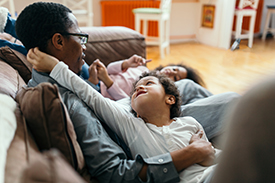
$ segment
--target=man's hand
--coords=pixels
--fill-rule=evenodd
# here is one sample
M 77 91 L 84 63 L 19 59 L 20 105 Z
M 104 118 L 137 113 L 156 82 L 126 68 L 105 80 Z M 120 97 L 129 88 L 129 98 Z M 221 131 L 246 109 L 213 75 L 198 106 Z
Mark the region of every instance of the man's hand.
M 145 64 L 149 62 L 153 60 L 149 59 L 151 60 L 147 60 L 143 58 L 142 57 L 137 55 L 133 55 L 133 56 L 126 60 L 122 63 L 122 70 L 126 70 L 131 67 L 137 67 L 143 65 L 147 65 Z
M 40 51 L 37 47 L 29 50 L 27 55 L 27 59 L 32 65 L 35 70 L 42 72 L 51 72 L 52 70 L 59 61 L 58 60 L 58 59 L 52 56 Z
M 200 138 L 204 135 L 202 131 L 198 131 L 197 133 L 193 135 L 190 141 L 191 143 L 190 145 L 181 149 L 171 152 L 170 152 L 174 165 L 178 172 L 182 171 L 183 169 L 187 168 L 192 165 L 197 163 L 203 166 L 208 166 L 213 162 L 214 156 L 214 150 L 212 147 L 211 143 Z
M 192 143 L 193 148 L 195 148 L 199 151 L 197 152 L 201 155 L 197 156 L 202 160 L 198 162 L 197 163 L 203 166 L 209 166 L 213 164 L 215 157 L 215 151 L 211 143 L 202 139 L 201 139 L 203 135 L 204 132 L 201 130 L 199 131 L 191 137 L 189 144 L 191 145 Z
M 89 81 L 94 84 L 97 85 L 99 81 L 97 71 L 97 64 L 96 64 L 93 62 L 90 66 L 88 70 L 89 72 L 89 76 L 88 81 Z

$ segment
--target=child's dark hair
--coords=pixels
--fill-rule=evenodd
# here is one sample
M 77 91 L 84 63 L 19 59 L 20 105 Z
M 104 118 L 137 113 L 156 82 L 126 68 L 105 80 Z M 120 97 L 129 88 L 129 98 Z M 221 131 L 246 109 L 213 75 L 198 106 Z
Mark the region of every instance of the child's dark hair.
M 149 72 L 144 72 L 136 81 L 133 85 L 133 89 L 130 96 L 132 97 L 136 85 L 138 81 L 145 77 L 150 76 L 156 77 L 162 85 L 164 89 L 166 94 L 173 95 L 175 98 L 175 102 L 172 106 L 171 104 L 170 113 L 170 119 L 174 118 L 175 117 L 179 117 L 181 113 L 180 108 L 181 104 L 181 100 L 179 92 L 174 82 L 164 74 L 160 74 L 159 72 L 155 71 L 151 71 Z M 137 114 L 132 108 L 131 111 L 134 115 L 135 116 L 137 116 Z
M 190 67 L 183 64 L 170 64 L 166 66 L 175 66 L 182 67 L 186 69 L 187 73 L 186 79 L 188 79 L 192 80 L 196 83 L 204 87 L 206 86 L 203 80 L 197 70 L 194 69 Z M 158 71 L 159 71 L 163 69 L 164 67 L 165 66 L 161 66 L 161 65 L 153 70 Z

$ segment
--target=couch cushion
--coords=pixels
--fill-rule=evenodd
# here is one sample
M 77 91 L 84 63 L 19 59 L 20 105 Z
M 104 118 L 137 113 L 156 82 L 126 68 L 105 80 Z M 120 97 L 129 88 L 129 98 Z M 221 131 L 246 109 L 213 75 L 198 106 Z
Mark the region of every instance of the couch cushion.
M 60 96 L 58 91 L 58 87 L 49 83 L 42 83 L 37 86 L 28 88 L 24 87 L 19 91 L 16 97 L 16 101 L 20 104 L 21 111 L 25 117 L 27 124 L 40 150 L 40 151 L 47 150 L 51 148 L 55 148 L 59 150 L 65 157 L 68 162 L 82 175 L 87 172 L 84 166 L 84 160 L 82 152 L 79 145 L 76 140 L 76 135 L 71 121 L 66 108 Z
M 16 128 L 16 117 L 15 115 L 16 103 L 10 96 L 3 94 L 0 93 L 0 143 L 0 182 L 4 182 L 5 167 L 6 161 L 7 151 L 14 136 Z
M 138 32 L 128 28 L 120 26 L 109 26 L 105 27 L 81 27 L 82 31 L 89 34 L 89 39 L 86 45 L 87 48 L 85 52 L 86 55 L 85 60 L 89 66 L 94 60 L 99 59 L 107 66 L 110 62 L 128 58 L 135 54 L 139 55 L 145 58 L 146 56 L 146 47 L 145 40 L 144 36 L 139 33 Z
M 54 149 L 51 149 L 51 150 L 43 152 L 43 154 L 40 158 L 35 161 L 31 162 L 30 164 L 24 171 L 22 179 L 22 183 L 39 182 L 50 183 L 54 182 L 59 183 L 83 183 L 87 182 L 83 180 L 63 158 L 62 154 L 60 154 L 58 150 Z
M 21 183 L 22 175 L 23 172 L 25 168 L 28 164 L 28 160 L 31 162 L 36 160 L 39 156 L 40 153 L 30 133 L 25 133 L 25 132 L 22 114 L 18 106 L 18 104 L 15 111 L 15 112 L 17 127 L 12 141 L 8 150 L 7 155 L 5 171 L 5 183 Z M 28 150 L 28 156 L 27 153 L 26 144 L 26 140 L 28 140 L 29 147 Z M 30 159 L 27 158 L 29 157 Z
M 8 64 L 3 61 L 0 60 L 0 71 L 1 69 L 0 76 L 0 93 L 6 94 L 14 98 L 15 98 L 16 93 L 19 89 L 22 86 L 26 84 L 16 70 L 14 69 Z
M 14 50 L 6 46 L 7 47 L 1 47 L 0 50 L 0 58 L 7 63 L 13 67 L 14 69 L 18 71 L 20 75 L 26 83 L 31 79 L 32 65 L 27 61 L 26 56 L 17 51 Z

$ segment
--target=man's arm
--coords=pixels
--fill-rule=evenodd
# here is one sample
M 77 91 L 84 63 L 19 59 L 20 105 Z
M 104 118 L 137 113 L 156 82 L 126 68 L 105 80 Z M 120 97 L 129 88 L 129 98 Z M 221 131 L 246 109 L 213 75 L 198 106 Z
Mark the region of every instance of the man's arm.
M 194 141 L 188 146 L 183 148 L 176 151 L 171 152 L 170 155 L 172 159 L 173 164 L 177 172 L 179 172 L 188 167 L 196 163 L 198 163 L 204 166 L 208 166 L 211 165 L 214 160 L 215 156 L 215 154 L 214 156 L 215 151 L 212 147 L 211 143 L 202 139 L 201 140 L 202 134 L 200 131 L 192 137 Z M 145 179 L 147 171 L 147 170 L 149 166 L 146 164 L 144 164 L 139 174 L 139 176 L 143 181 L 147 180 Z M 162 169 L 158 170 L 161 171 L 159 172 L 172 171 L 167 169 L 167 168 L 163 166 Z M 163 161 L 162 157 L 158 157 L 158 162 Z M 152 157 L 153 159 L 157 157 Z M 173 171 L 173 168 L 169 168 L 172 169 Z M 146 158 L 145 161 L 146 163 Z

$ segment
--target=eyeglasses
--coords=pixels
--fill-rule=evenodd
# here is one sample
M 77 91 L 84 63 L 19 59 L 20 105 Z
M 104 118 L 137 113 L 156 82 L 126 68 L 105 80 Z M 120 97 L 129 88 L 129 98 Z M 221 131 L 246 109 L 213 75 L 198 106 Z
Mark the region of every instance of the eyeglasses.
M 81 46 L 82 45 L 85 45 L 88 41 L 89 35 L 88 34 L 80 33 L 60 33 L 63 35 L 68 35 L 75 36 L 79 37 L 80 41 Z

